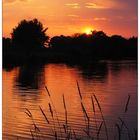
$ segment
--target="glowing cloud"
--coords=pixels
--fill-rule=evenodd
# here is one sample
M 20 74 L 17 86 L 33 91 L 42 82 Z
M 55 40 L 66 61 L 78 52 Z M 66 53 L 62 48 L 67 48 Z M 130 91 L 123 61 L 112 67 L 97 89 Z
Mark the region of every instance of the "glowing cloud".
M 9 3 L 13 3 L 17 1 L 15 0 L 4 0 L 3 2 L 4 4 Z
M 106 21 L 108 19 L 103 17 L 99 18 L 97 17 L 93 19 L 96 21 Z
M 86 7 L 85 5 L 86 8 L 98 9 L 102 9 L 107 8 L 101 5 L 99 5 L 95 3 L 86 3 Z
M 74 6 L 71 8 L 78 9 L 81 7 L 79 6 Z
M 79 6 L 79 4 L 77 3 L 68 3 L 64 5 L 68 6 Z
M 64 5 L 69 6 L 70 6 L 70 7 L 75 9 L 79 9 L 80 7 L 79 3 L 68 3 Z
M 136 36 L 137 34 L 137 2 L 138 0 L 107 0 L 108 1 L 100 0 L 59 0 L 61 1 L 55 0 L 3 0 L 3 36 L 9 37 L 13 27 L 14 28 L 22 19 L 28 19 L 37 18 L 43 23 L 44 27 L 49 27 L 48 34 L 51 36 L 64 34 L 65 35 L 70 35 L 76 32 L 82 31 L 81 30 L 85 27 L 92 27 L 94 23 L 94 29 L 98 30 L 102 30 L 109 34 L 120 34 L 127 37 L 132 36 Z M 69 27 L 69 30 L 65 30 L 68 29 Z
M 67 16 L 71 17 L 75 17 L 76 18 L 80 16 L 77 15 L 71 14 Z
M 5 0 L 2 2 L 7 3 L 21 2 L 25 2 L 30 0 Z

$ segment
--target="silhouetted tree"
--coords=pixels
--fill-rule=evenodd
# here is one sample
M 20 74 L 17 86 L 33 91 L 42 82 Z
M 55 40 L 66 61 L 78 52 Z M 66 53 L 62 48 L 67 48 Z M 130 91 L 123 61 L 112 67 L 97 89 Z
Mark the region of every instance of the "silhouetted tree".
M 45 33 L 48 28 L 43 28 L 43 27 L 42 23 L 37 20 L 38 19 L 35 19 L 31 20 L 22 20 L 18 25 L 18 26 L 14 28 L 12 34 L 11 32 L 12 38 L 12 42 L 13 46 L 15 46 L 18 50 L 18 48 L 23 51 L 30 51 L 37 50 L 44 47 L 48 41 L 49 38 Z
M 12 46 L 11 41 L 11 40 L 12 39 L 8 38 L 3 37 L 2 39 L 3 53 L 5 53 L 11 50 L 11 44 Z
M 12 45 L 11 40 L 12 39 L 3 37 L 2 40 L 2 47 L 3 57 L 8 54 L 12 52 Z
M 11 40 L 12 39 L 8 38 L 3 37 L 2 40 L 3 46 L 9 47 L 8 46 L 10 47 L 11 45 Z
M 112 59 L 119 59 L 132 57 L 135 58 L 137 57 L 137 38 L 133 37 L 129 39 L 127 39 L 119 35 L 108 36 L 102 31 L 92 31 L 92 34 L 88 35 L 83 33 L 84 34 L 77 33 L 72 36 L 66 36 L 60 35 L 62 36 L 56 36 L 52 38 L 51 39 L 49 43 L 50 43 L 51 48 L 53 48 L 55 52 L 59 50 L 61 52 L 59 53 L 64 53 L 68 55 L 71 55 L 73 58 L 78 56 L 78 58 L 89 59 L 95 60 L 96 59 L 105 59 L 103 58 Z
M 49 37 L 45 35 L 45 31 L 48 29 L 43 29 L 43 25 L 36 19 L 32 20 L 28 21 L 24 20 L 19 23 L 18 26 L 13 29 L 12 38 L 12 40 L 10 39 L 3 38 L 3 48 L 4 53 L 3 57 L 4 63 L 2 64 L 19 64 L 31 62 L 41 62 L 43 63 L 47 61 L 64 62 L 79 62 L 77 63 L 90 62 L 95 61 L 101 59 L 137 59 L 137 48 L 138 50 L 137 44 L 138 40 L 137 37 L 132 37 L 128 39 L 125 38 L 119 35 L 116 35 L 108 36 L 105 32 L 101 31 L 92 31 L 92 34 L 88 35 L 84 33 L 78 33 L 71 36 L 66 36 L 62 35 L 58 36 L 55 36 L 50 39 L 48 43 L 48 48 L 41 49 L 45 44 L 48 41 Z

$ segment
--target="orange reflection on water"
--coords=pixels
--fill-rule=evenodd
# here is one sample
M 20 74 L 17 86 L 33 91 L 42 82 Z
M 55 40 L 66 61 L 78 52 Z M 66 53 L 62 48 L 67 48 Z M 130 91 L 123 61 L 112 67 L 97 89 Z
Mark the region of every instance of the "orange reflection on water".
M 45 68 L 45 82 L 48 88 L 49 89 L 52 96 L 54 102 L 58 110 L 61 111 L 63 110 L 62 96 L 64 93 L 66 101 L 68 109 L 69 108 L 71 108 L 73 103 L 76 105 L 76 102 L 80 102 L 79 101 L 79 100 L 77 101 L 77 95 L 76 80 L 78 80 L 80 76 L 78 74 L 75 70 L 71 69 L 67 69 L 67 66 L 65 65 L 47 65 Z M 68 101 L 71 100 L 70 102 Z M 63 76 L 60 76 L 61 75 Z
M 83 98 L 83 102 L 88 113 L 92 118 L 93 116 L 91 98 L 92 93 L 95 93 L 100 103 L 104 115 L 107 120 L 112 121 L 118 118 L 118 116 L 122 114 L 123 110 L 128 94 L 132 95 L 131 96 L 131 101 L 129 105 L 128 120 L 131 126 L 136 127 L 137 120 L 137 73 L 135 65 L 131 64 L 124 64 L 126 65 L 118 64 L 113 65 L 113 64 L 109 62 L 103 63 L 90 66 L 70 66 L 63 64 L 47 64 L 43 66 L 28 66 L 18 67 L 8 71 L 3 70 L 3 131 L 4 139 L 13 138 L 14 140 L 17 136 L 26 137 L 24 139 L 31 138 L 30 129 L 33 128 L 32 121 L 25 112 L 27 107 L 30 110 L 37 125 L 41 130 L 43 132 L 50 133 L 48 129 L 50 128 L 48 124 L 47 126 L 39 108 L 40 105 L 44 111 L 49 118 L 51 118 L 51 112 L 50 114 L 48 103 L 52 103 L 45 89 L 45 85 L 47 86 L 50 92 L 52 100 L 59 115 L 61 119 L 65 120 L 64 113 L 64 108 L 62 96 L 64 93 L 67 108 L 68 112 L 68 117 L 69 121 L 73 122 L 72 126 L 77 127 L 76 123 L 85 124 L 82 118 L 83 114 L 80 102 L 80 99 L 76 83 L 76 79 L 79 83 L 81 92 Z M 96 102 L 95 105 L 98 119 L 100 119 L 100 113 Z M 110 128 L 112 124 L 110 122 L 109 126 Z

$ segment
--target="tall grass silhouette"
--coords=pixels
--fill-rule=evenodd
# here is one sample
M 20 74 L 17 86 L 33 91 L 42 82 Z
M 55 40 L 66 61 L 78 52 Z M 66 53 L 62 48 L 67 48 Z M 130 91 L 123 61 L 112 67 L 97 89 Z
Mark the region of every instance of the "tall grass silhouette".
M 78 131 L 77 130 L 76 132 L 71 124 L 69 117 L 69 111 L 67 108 L 67 104 L 66 106 L 67 101 L 65 98 L 64 94 L 62 94 L 62 101 L 64 109 L 64 115 L 63 120 L 60 119 L 58 113 L 51 97 L 51 95 L 47 87 L 46 85 L 45 87 L 46 91 L 49 98 L 48 108 L 48 112 L 47 113 L 43 110 L 41 106 L 39 106 L 40 111 L 46 122 L 46 125 L 48 125 L 52 133 L 52 137 L 56 140 L 102 140 L 100 139 L 109 140 L 113 140 L 109 138 L 109 134 L 106 121 L 102 110 L 103 110 L 99 101 L 99 100 L 95 94 L 96 93 L 92 93 L 90 99 L 91 97 L 91 104 L 92 112 L 91 110 L 92 116 L 86 108 L 85 104 L 84 103 L 79 83 L 76 81 L 77 88 L 79 96 L 81 108 L 80 110 L 83 115 L 85 122 L 83 121 L 82 124 L 85 128 L 83 129 L 81 126 L 81 130 L 83 133 L 83 139 L 80 133 L 79 135 Z M 128 108 L 130 100 L 131 95 L 128 95 L 128 98 L 124 108 L 124 115 L 122 119 L 122 117 L 118 117 L 118 122 L 114 123 L 114 125 L 116 128 L 116 133 L 114 137 L 114 140 L 124 140 L 122 136 L 122 134 L 124 134 L 127 136 L 128 140 L 137 140 L 137 130 L 134 130 L 134 132 L 131 132 L 125 122 L 125 116 L 129 108 Z M 39 140 L 42 136 L 42 134 L 40 128 L 36 124 L 32 113 L 29 109 L 25 108 L 25 112 L 28 117 L 30 118 L 33 125 L 33 129 L 30 129 L 30 132 L 32 140 Z M 103 132 L 105 132 L 105 136 L 102 135 Z M 101 119 L 99 119 L 99 114 Z M 125 133 L 123 133 L 125 129 Z

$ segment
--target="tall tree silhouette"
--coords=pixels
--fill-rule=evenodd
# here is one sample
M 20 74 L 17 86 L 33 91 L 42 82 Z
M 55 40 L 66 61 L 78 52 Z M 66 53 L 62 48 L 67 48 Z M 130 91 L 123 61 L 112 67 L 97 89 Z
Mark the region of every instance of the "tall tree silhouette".
M 49 38 L 45 33 L 46 32 L 48 28 L 43 28 L 43 26 L 41 22 L 36 19 L 32 19 L 34 20 L 22 20 L 18 25 L 18 26 L 14 28 L 12 34 L 11 32 L 12 40 L 12 44 L 17 48 L 18 48 L 23 51 L 32 51 L 37 50 L 42 47 L 43 48 L 46 44 L 47 43 Z

